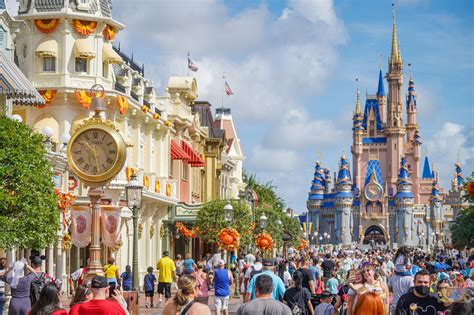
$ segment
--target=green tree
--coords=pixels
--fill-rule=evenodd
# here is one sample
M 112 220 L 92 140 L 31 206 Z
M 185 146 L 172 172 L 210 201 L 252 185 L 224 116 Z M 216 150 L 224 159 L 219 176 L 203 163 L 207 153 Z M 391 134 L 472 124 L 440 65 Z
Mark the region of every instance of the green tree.
M 468 207 L 462 210 L 455 219 L 454 223 L 451 227 L 451 233 L 453 245 L 458 248 L 465 248 L 463 247 L 474 248 L 474 228 L 473 230 L 474 222 L 474 199 L 469 193 L 468 185 L 474 185 L 473 179 L 474 177 L 474 173 L 472 173 L 471 178 L 467 178 L 463 191 L 464 191 L 463 200 L 468 203 Z
M 199 211 L 195 223 L 195 227 L 199 228 L 201 238 L 211 243 L 217 243 L 217 235 L 221 229 L 227 227 L 227 223 L 224 218 L 224 207 L 227 201 L 223 200 L 217 200 L 204 204 L 203 206 Z M 253 240 L 252 235 L 252 225 L 251 227 L 252 216 L 251 211 L 247 205 L 243 202 L 235 201 L 231 201 L 231 204 L 234 210 L 234 219 L 230 226 L 234 228 L 240 233 L 240 246 L 245 247 L 251 244 Z
M 8 118 L 0 114 L 0 248 L 9 249 L 14 246 L 21 248 L 44 248 L 53 241 L 57 232 L 59 221 L 59 215 L 52 180 L 52 172 L 50 163 L 45 156 L 42 136 L 36 133 L 26 125 Z

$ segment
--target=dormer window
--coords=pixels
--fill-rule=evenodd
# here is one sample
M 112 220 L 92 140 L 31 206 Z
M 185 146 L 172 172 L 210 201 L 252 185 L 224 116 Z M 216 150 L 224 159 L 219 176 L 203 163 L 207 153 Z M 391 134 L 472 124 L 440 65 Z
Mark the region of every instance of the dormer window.
M 56 57 L 48 56 L 44 56 L 43 58 L 42 56 L 43 64 L 43 72 L 56 72 Z

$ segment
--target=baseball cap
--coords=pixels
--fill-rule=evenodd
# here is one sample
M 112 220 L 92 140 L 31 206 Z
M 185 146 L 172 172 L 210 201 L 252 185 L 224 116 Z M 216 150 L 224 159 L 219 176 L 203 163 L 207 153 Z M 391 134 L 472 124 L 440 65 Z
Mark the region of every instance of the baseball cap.
M 225 265 L 225 261 L 222 259 L 221 258 L 218 262 L 218 265 Z
M 102 276 L 96 276 L 92 279 L 91 283 L 91 287 L 94 288 L 105 288 L 109 287 L 109 285 L 107 280 L 108 279 Z
M 266 266 L 273 266 L 274 264 L 272 259 L 263 259 L 263 265 Z

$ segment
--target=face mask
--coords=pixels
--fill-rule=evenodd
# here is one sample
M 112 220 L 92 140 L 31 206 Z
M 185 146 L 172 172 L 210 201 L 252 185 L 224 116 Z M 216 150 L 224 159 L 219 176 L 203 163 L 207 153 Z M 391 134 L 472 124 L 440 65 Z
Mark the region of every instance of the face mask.
M 415 286 L 414 289 L 419 295 L 424 296 L 428 295 L 429 293 L 429 288 L 428 286 L 418 285 L 419 286 Z

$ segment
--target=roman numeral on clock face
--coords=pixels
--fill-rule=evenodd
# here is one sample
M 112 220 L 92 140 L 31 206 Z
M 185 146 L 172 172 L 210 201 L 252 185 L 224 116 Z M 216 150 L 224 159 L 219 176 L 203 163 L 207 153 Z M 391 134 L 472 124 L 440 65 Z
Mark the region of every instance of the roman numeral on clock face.
M 90 166 L 91 165 L 87 164 L 84 166 L 84 170 L 87 171 L 89 170 Z
M 92 134 L 93 132 L 93 137 L 96 139 L 98 139 L 98 134 L 99 136 L 98 131 L 93 131 Z
M 84 162 L 83 158 L 82 157 L 78 159 L 77 162 L 78 165 L 82 165 Z

